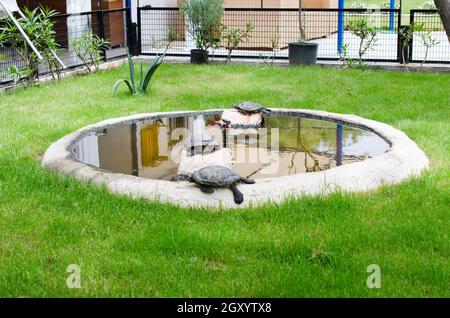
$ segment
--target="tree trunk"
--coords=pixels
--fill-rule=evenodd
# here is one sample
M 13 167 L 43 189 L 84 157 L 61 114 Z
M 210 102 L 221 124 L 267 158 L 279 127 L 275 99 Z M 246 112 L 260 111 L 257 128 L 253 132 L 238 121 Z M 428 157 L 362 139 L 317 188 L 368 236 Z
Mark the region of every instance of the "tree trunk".
M 442 20 L 449 41 L 450 43 L 450 0 L 434 0 L 436 6 L 438 10 Z
M 306 36 L 304 27 L 303 22 L 304 24 L 302 13 L 303 15 L 303 11 L 302 0 L 299 0 L 299 26 L 300 38 L 300 42 L 302 42 L 306 40 Z

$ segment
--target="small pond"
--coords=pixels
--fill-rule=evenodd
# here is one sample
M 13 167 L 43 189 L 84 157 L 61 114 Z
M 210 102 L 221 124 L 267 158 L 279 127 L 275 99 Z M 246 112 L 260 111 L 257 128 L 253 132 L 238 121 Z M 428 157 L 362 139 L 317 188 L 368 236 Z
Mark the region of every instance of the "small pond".
M 195 144 L 196 140 L 213 140 L 221 149 L 229 149 L 232 156 L 233 169 L 241 175 L 254 179 L 269 178 L 304 173 L 323 171 L 334 167 L 364 160 L 384 154 L 390 147 L 389 143 L 375 133 L 364 129 L 335 122 L 304 117 L 300 115 L 287 115 L 273 114 L 265 119 L 262 128 L 254 129 L 224 129 L 219 126 L 220 112 L 206 112 L 199 114 L 191 114 L 187 116 L 170 116 L 115 125 L 99 130 L 91 132 L 77 140 L 71 151 L 75 159 L 83 163 L 112 172 L 137 176 L 149 179 L 172 180 L 177 174 L 181 151 L 186 148 L 189 140 Z M 206 154 L 210 150 L 201 148 L 200 152 L 194 154 Z

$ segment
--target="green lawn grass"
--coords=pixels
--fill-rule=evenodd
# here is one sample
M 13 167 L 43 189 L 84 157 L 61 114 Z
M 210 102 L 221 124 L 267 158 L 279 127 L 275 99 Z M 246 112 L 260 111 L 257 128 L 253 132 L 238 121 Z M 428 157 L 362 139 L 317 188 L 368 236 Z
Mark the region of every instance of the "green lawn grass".
M 336 297 L 449 297 L 450 222 L 449 164 L 450 142 L 449 75 L 376 71 L 337 70 L 329 68 L 282 68 L 266 66 L 198 66 L 165 64 L 158 71 L 155 82 L 147 96 L 129 97 L 123 89 L 114 99 L 110 92 L 115 79 L 127 77 L 127 66 L 87 76 L 73 78 L 0 96 L 0 296 L 97 296 L 188 297 L 192 296 L 243 297 Z M 404 131 L 427 152 L 433 167 L 420 177 L 364 194 L 337 193 L 328 197 L 305 198 L 254 209 L 216 211 L 182 208 L 155 202 L 137 201 L 111 194 L 105 190 L 67 178 L 61 178 L 41 167 L 39 160 L 48 146 L 59 138 L 79 128 L 108 118 L 146 112 L 229 107 L 233 102 L 251 100 L 273 107 L 305 108 L 355 114 L 387 123 Z M 66 288 L 66 269 L 69 264 L 81 265 L 81 289 Z M 381 267 L 382 289 L 367 289 L 368 264 L 377 264 Z

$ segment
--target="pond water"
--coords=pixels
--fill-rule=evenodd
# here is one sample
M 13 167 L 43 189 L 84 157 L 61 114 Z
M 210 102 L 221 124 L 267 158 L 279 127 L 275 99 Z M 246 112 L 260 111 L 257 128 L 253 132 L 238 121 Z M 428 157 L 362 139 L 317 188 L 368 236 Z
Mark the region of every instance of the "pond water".
M 386 141 L 374 133 L 362 129 L 339 124 L 335 122 L 292 116 L 274 114 L 266 118 L 261 129 L 222 129 L 217 123 L 220 118 L 220 112 L 179 117 L 165 117 L 115 126 L 93 132 L 77 141 L 72 151 L 76 160 L 111 172 L 127 174 L 151 179 L 172 180 L 178 173 L 179 165 L 185 151 L 189 157 L 206 156 L 219 151 L 230 154 L 232 169 L 242 176 L 257 179 L 320 171 L 384 154 L 391 147 Z M 191 153 L 190 145 L 198 145 L 201 140 L 213 140 L 214 147 L 198 147 Z

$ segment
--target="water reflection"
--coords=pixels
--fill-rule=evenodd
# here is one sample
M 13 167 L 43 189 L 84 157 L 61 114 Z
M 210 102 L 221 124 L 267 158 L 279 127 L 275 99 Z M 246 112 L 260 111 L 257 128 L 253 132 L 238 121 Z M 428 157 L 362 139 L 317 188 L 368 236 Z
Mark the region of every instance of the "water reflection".
M 212 115 L 163 118 L 114 127 L 99 131 L 83 138 L 76 145 L 73 151 L 77 160 L 109 171 L 153 179 L 170 180 L 178 174 L 179 165 L 188 144 L 198 146 L 192 154 L 204 153 L 205 155 L 214 153 L 216 157 L 208 157 L 215 163 L 220 151 L 226 156 L 235 171 L 241 175 L 255 179 L 309 172 L 322 171 L 339 165 L 362 160 L 385 153 L 389 147 L 388 143 L 378 136 L 370 132 L 325 121 L 289 116 L 274 115 L 267 117 L 263 129 L 222 129 L 217 125 L 219 114 Z

